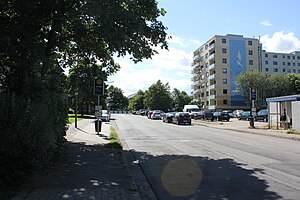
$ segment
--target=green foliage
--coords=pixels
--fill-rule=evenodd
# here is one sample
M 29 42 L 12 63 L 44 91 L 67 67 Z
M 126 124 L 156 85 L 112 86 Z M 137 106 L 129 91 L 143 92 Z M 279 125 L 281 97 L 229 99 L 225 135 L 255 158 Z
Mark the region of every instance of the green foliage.
M 170 91 L 170 87 L 168 83 L 164 84 L 159 80 L 155 83 L 156 84 L 151 85 L 148 90 L 145 94 L 145 105 L 148 109 L 153 110 L 159 110 L 168 111 L 172 106 L 172 100 Z
M 145 94 L 142 90 L 139 90 L 132 100 L 129 103 L 128 109 L 132 111 L 134 111 L 145 108 L 144 104 Z
M 249 89 L 254 87 L 257 91 L 257 98 L 258 96 L 257 104 L 262 107 L 267 104 L 265 102 L 266 98 L 291 95 L 300 93 L 300 74 L 274 74 L 268 75 L 258 71 L 247 71 L 237 76 L 236 83 L 237 88 L 236 92 L 238 92 L 242 94 L 248 102 L 248 104 L 250 103 L 249 96 Z
M 186 92 L 182 91 L 180 92 L 178 89 L 174 88 L 174 89 L 171 95 L 172 95 L 173 102 L 173 106 L 176 110 L 177 111 L 182 111 L 184 106 L 185 105 L 190 104 L 192 100 L 192 97 L 187 94 Z
M 64 102 L 58 99 L 52 99 L 48 101 L 35 102 L 20 96 L 3 95 L 0 98 L 0 130 L 1 134 L 0 147 L 0 161 L 1 165 L 0 172 L 0 183 L 11 187 L 18 186 L 24 181 L 33 170 L 42 168 L 44 166 L 54 159 L 58 152 L 60 151 L 65 140 L 64 137 L 66 129 L 65 124 L 67 120 L 67 106 L 65 106 Z
M 110 110 L 120 110 L 127 109 L 128 107 L 128 98 L 123 95 L 123 91 L 119 88 L 112 86 L 111 85 L 108 89 L 108 106 Z

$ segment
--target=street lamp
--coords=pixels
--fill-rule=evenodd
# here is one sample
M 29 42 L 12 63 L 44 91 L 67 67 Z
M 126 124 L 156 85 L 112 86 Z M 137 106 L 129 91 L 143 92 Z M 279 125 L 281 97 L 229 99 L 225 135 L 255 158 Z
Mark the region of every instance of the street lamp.
M 77 109 L 78 95 L 78 91 L 76 91 L 75 94 L 75 128 L 77 128 Z

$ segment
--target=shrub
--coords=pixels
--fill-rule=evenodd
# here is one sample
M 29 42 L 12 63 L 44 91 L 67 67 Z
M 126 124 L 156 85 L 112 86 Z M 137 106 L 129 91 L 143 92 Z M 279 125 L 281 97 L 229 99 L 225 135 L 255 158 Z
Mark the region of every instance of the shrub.
M 34 102 L 21 96 L 3 95 L 0 98 L 0 138 L 0 161 L 1 165 L 0 170 L 0 183 L 11 187 L 15 187 L 20 185 L 27 179 L 29 174 L 34 170 L 40 169 L 52 160 L 62 148 L 64 141 L 64 137 L 66 130 L 67 111 L 62 100 L 48 99 L 44 101 Z

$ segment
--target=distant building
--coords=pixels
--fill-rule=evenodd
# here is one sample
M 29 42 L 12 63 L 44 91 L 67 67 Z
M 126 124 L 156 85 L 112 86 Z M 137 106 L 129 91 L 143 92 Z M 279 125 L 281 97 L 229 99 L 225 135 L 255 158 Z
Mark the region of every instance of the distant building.
M 194 99 L 202 109 L 216 110 L 239 109 L 249 109 L 244 98 L 239 94 L 235 92 L 236 88 L 235 80 L 238 75 L 248 70 L 258 70 L 269 74 L 274 73 L 300 73 L 300 52 L 298 51 L 290 53 L 273 53 L 262 50 L 262 46 L 258 39 L 254 38 L 247 38 L 239 35 L 228 34 L 224 36 L 220 35 L 216 35 L 209 40 L 197 49 L 193 54 L 192 71 L 193 76 L 192 79 L 193 84 L 192 86 Z
M 228 34 L 224 36 L 217 35 L 201 46 L 194 52 L 192 68 L 194 97 L 202 109 L 216 110 L 221 109 L 247 109 L 245 100 L 243 99 L 241 95 L 234 92 L 236 88 L 235 83 L 237 75 L 248 70 L 257 70 L 261 67 L 260 56 L 261 46 L 258 39 L 252 38 L 246 38 L 241 35 L 234 35 Z
M 137 94 L 138 93 L 133 93 L 135 94 L 132 94 L 128 96 L 127 97 L 130 103 L 131 99 L 132 101 L 133 99 Z
M 268 74 L 277 73 L 283 74 L 290 73 L 300 73 L 300 51 L 297 51 L 289 53 L 278 53 L 262 51 L 262 67 L 261 71 Z

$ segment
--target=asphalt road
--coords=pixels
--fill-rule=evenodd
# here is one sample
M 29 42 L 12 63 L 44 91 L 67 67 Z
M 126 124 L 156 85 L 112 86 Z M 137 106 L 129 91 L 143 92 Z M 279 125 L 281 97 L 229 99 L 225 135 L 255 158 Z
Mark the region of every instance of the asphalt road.
M 161 120 L 151 120 L 146 117 L 131 115 L 112 115 L 118 128 L 118 132 L 132 151 L 136 160 L 140 165 L 158 198 L 162 200 L 173 199 L 265 199 L 269 200 L 278 199 L 300 199 L 300 145 L 299 141 L 277 138 L 234 131 L 216 129 L 194 125 L 176 125 L 163 123 Z

